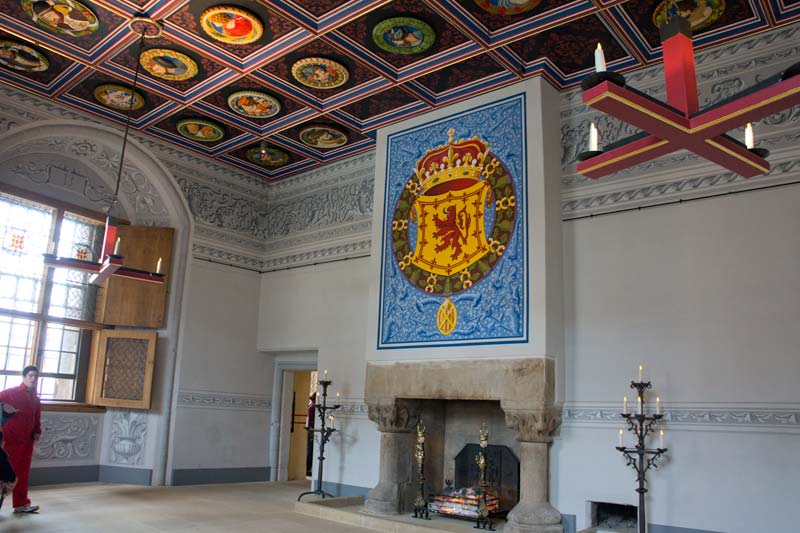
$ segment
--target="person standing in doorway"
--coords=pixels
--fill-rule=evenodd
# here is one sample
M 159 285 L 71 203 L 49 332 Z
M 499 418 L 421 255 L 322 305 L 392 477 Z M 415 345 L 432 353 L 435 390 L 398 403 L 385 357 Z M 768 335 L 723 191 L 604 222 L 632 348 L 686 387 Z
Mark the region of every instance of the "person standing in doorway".
M 22 372 L 23 380 L 21 385 L 0 392 L 0 401 L 3 405 L 4 415 L 11 415 L 3 425 L 2 430 L 5 443 L 5 449 L 17 478 L 17 483 L 13 490 L 13 499 L 14 513 L 34 513 L 39 510 L 39 506 L 31 504 L 28 494 L 28 480 L 34 445 L 41 435 L 41 404 L 36 392 L 36 386 L 39 372 L 37 366 L 26 366 Z

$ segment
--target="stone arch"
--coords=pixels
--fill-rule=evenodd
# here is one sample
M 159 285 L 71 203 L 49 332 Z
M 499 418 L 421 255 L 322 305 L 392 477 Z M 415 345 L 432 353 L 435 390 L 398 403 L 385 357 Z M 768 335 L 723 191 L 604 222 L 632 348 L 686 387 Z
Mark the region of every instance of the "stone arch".
M 125 154 L 119 202 L 112 213 L 126 218 L 136 225 L 172 226 L 175 230 L 165 326 L 160 332 L 157 353 L 157 379 L 154 383 L 152 408 L 147 417 L 151 429 L 146 437 L 149 448 L 143 466 L 153 466 L 152 484 L 159 485 L 168 480 L 170 418 L 175 404 L 175 367 L 180 345 L 179 333 L 191 251 L 194 223 L 188 204 L 175 178 L 157 157 L 133 138 L 129 136 Z M 105 212 L 116 183 L 123 133 L 120 129 L 86 121 L 51 120 L 35 122 L 18 127 L 0 136 L 0 181 L 47 196 L 58 197 L 96 211 Z M 105 436 L 98 436 L 102 441 L 101 463 L 109 460 L 110 423 L 105 423 Z

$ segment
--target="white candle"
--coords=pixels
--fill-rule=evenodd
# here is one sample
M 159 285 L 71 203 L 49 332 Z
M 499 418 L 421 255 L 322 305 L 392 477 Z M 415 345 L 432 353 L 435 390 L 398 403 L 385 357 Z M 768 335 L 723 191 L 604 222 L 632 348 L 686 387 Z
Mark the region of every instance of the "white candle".
M 642 398 L 641 396 L 637 396 L 638 412 L 639 415 L 643 414 L 642 407 Z
M 595 68 L 596 72 L 606 72 L 606 64 L 604 55 L 602 47 L 598 41 L 597 47 L 594 53 L 595 59 Z
M 657 397 L 656 402 L 656 414 L 660 414 L 660 397 Z
M 113 250 L 113 255 L 119 255 L 119 250 L 120 246 L 121 238 L 118 237 L 115 242 L 114 251 Z
M 623 446 L 623 429 L 619 429 L 619 442 L 618 446 L 621 447 Z
M 331 429 L 334 428 L 334 415 L 329 415 L 329 426 Z
M 639 365 L 639 374 L 638 378 L 640 383 L 643 382 L 643 366 L 641 365 Z
M 594 122 L 590 122 L 590 130 L 589 151 L 598 151 L 598 131 Z
M 627 414 L 628 413 L 627 402 L 627 396 L 624 396 L 623 401 L 623 414 Z
M 662 430 L 660 430 L 660 443 L 659 448 L 663 449 L 664 447 L 664 443 L 663 439 L 664 435 L 664 431 Z
M 328 372 L 327 370 L 324 370 L 324 378 L 322 379 L 327 380 L 327 376 Z
M 159 274 L 161 273 L 162 263 L 162 259 L 163 258 L 159 257 L 157 263 L 155 273 Z
M 751 123 L 747 123 L 745 130 L 745 144 L 747 149 L 754 149 L 754 135 L 752 125 Z

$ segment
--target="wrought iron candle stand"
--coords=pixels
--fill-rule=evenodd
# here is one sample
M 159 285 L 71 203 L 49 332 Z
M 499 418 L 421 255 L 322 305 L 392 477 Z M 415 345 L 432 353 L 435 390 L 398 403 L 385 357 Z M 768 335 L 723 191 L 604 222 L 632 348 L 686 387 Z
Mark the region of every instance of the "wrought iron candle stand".
M 488 483 L 486 479 L 487 458 L 486 451 L 488 444 L 488 439 L 489 435 L 485 423 L 480 427 L 480 450 L 475 459 L 479 469 L 479 483 L 480 491 L 477 517 L 474 529 L 483 529 L 491 531 L 495 531 L 487 504 L 487 499 Z
M 414 502 L 414 518 L 430 520 L 428 502 L 425 496 L 425 487 L 424 464 L 425 454 L 424 450 L 425 436 L 425 426 L 421 418 L 416 427 L 417 434 L 415 448 L 415 456 L 417 463 L 417 471 L 419 487 L 419 492 Z
M 653 427 L 664 415 L 660 413 L 645 415 L 645 390 L 652 388 L 651 382 L 641 382 L 641 368 L 639 382 L 632 381 L 630 387 L 637 390 L 639 400 L 637 404 L 638 414 L 624 413 L 620 414 L 628 423 L 628 431 L 632 431 L 636 437 L 636 443 L 634 447 L 617 446 L 616 449 L 622 453 L 627 460 L 626 466 L 632 466 L 637 475 L 638 487 L 636 491 L 639 495 L 638 520 L 638 533 L 646 533 L 646 519 L 645 494 L 649 491 L 646 487 L 646 474 L 649 469 L 658 467 L 656 461 L 669 450 L 661 447 L 653 449 L 646 447 L 646 438 L 654 431 Z
M 307 495 L 317 495 L 323 498 L 327 497 L 334 498 L 332 494 L 325 492 L 322 488 L 323 472 L 323 468 L 325 457 L 325 445 L 329 441 L 331 436 L 336 430 L 332 424 L 326 428 L 326 421 L 328 416 L 333 416 L 326 414 L 330 411 L 334 411 L 342 407 L 338 404 L 327 406 L 327 393 L 328 387 L 332 384 L 331 380 L 322 379 L 318 383 L 322 389 L 321 402 L 314 404 L 321 421 L 319 430 L 312 430 L 320 434 L 320 443 L 318 461 L 318 473 L 316 481 L 316 489 L 312 491 L 308 491 L 299 495 L 297 501 Z

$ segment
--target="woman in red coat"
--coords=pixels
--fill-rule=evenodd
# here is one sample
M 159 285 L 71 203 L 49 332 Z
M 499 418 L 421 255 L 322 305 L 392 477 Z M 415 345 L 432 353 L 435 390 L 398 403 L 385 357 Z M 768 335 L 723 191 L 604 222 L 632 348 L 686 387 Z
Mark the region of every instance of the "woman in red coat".
M 38 368 L 34 366 L 28 366 L 23 371 L 23 381 L 20 386 L 4 390 L 0 394 L 0 401 L 3 405 L 3 418 L 11 415 L 2 426 L 2 431 L 5 443 L 5 450 L 17 477 L 17 483 L 13 490 L 13 504 L 15 513 L 33 513 L 38 511 L 39 507 L 31 504 L 28 495 L 28 480 L 34 445 L 41 433 L 40 421 L 41 415 L 40 401 L 36 393 L 36 384 L 38 376 Z

